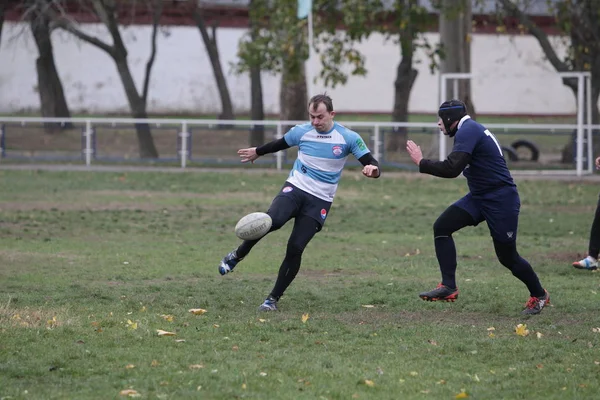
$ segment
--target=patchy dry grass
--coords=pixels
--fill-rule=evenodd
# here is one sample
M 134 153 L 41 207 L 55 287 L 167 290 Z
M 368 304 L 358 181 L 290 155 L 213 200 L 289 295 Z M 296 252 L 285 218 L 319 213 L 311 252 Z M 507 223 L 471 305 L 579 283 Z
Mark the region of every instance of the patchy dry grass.
M 431 228 L 438 214 L 466 191 L 463 180 L 420 179 L 416 175 L 367 180 L 354 173 L 345 175 L 325 227 L 308 246 L 297 278 L 281 300 L 279 313 L 260 314 L 255 310 L 272 287 L 285 250 L 291 224 L 263 239 L 233 273 L 221 278 L 215 270 L 220 258 L 240 242 L 232 235 L 235 222 L 246 213 L 266 209 L 285 178 L 283 174 L 259 173 L 182 174 L 15 171 L 1 174 L 3 189 L 0 199 L 0 397 L 25 398 L 115 398 L 131 389 L 142 398 L 270 398 L 293 399 L 454 398 L 464 392 L 471 398 L 534 399 L 595 398 L 600 389 L 597 377 L 600 372 L 599 274 L 573 270 L 570 263 L 585 251 L 597 189 L 594 185 L 528 180 L 519 181 L 523 206 L 519 234 L 519 252 L 530 261 L 551 294 L 552 305 L 536 318 L 524 318 L 519 314 L 528 296 L 527 289 L 496 261 L 486 225 L 468 228 L 454 236 L 458 249 L 460 297 L 456 303 L 426 303 L 416 297 L 420 291 L 434 287 L 439 281 Z M 529 334 L 520 337 L 515 328 L 524 323 Z M 204 315 L 193 315 L 189 309 L 205 308 Z M 175 334 L 158 336 L 159 330 Z

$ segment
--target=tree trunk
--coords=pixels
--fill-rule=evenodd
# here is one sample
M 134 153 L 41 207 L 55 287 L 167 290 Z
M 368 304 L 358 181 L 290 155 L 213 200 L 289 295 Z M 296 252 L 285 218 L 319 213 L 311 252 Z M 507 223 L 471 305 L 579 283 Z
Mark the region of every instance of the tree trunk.
M 471 72 L 471 43 L 472 21 L 472 9 L 471 1 L 465 0 L 458 1 L 454 0 L 442 0 L 442 11 L 439 17 L 439 28 L 440 38 L 444 51 L 444 56 L 440 62 L 440 73 L 467 73 Z M 470 79 L 459 79 L 457 85 L 458 89 L 458 93 L 454 93 L 454 84 L 453 80 L 448 80 L 446 88 L 447 98 L 441 101 L 445 101 L 453 98 L 457 98 L 465 102 L 469 113 L 473 118 L 476 118 L 471 92 L 471 83 Z
M 252 66 L 250 69 L 251 91 L 251 120 L 264 120 L 264 111 L 262 87 L 261 76 L 261 71 L 259 66 Z M 251 131 L 250 138 L 250 146 L 253 147 L 261 145 L 265 140 L 264 133 L 265 129 L 265 125 L 254 125 Z
M 5 12 L 6 4 L 6 0 L 0 0 L 0 45 L 1 43 L 1 39 L 2 35 L 3 25 L 5 18 Z
M 38 80 L 38 89 L 40 97 L 41 109 L 41 115 L 44 117 L 59 117 L 70 118 L 70 114 L 64 93 L 62 84 L 55 65 L 53 50 L 50 36 L 49 21 L 48 17 L 42 13 L 37 13 L 31 17 L 30 25 L 39 54 L 39 56 L 36 61 L 36 65 Z M 46 133 L 53 133 L 55 129 L 68 128 L 72 128 L 72 124 L 68 123 L 63 125 L 54 123 L 44 123 Z
M 221 65 L 216 39 L 216 27 L 213 25 L 212 32 L 212 37 L 209 33 L 203 17 L 202 10 L 199 8 L 194 8 L 194 17 L 206 48 L 207 53 L 209 57 L 220 96 L 222 105 L 222 112 L 217 118 L 227 120 L 234 120 L 234 115 L 232 103 L 226 80 Z
M 281 80 L 280 103 L 280 119 L 284 120 L 303 121 L 307 120 L 307 107 L 308 99 L 306 77 L 304 67 L 304 63 L 302 63 L 298 71 L 291 72 L 284 67 Z M 291 127 L 284 127 L 284 130 L 288 130 Z M 298 65 L 294 64 L 295 68 Z
M 127 62 L 126 55 L 121 54 L 117 56 L 115 60 L 118 72 L 123 84 L 124 89 L 131 109 L 133 118 L 147 119 L 146 102 L 139 94 L 137 90 Z M 153 140 L 150 127 L 147 123 L 139 123 L 135 125 L 139 146 L 140 158 L 158 158 L 158 153 Z
M 418 74 L 417 70 L 413 68 L 413 57 L 414 51 L 412 34 L 407 35 L 401 35 L 400 42 L 402 53 L 401 60 L 397 68 L 397 75 L 394 85 L 395 89 L 394 94 L 394 107 L 392 115 L 392 121 L 397 122 L 408 122 L 408 110 L 410 95 L 413 86 Z M 407 128 L 397 128 L 386 142 L 385 149 L 389 152 L 395 152 L 402 149 L 407 139 Z
M 259 65 L 251 65 L 250 70 L 251 98 L 251 107 L 250 118 L 253 120 L 265 120 L 262 85 L 261 74 L 261 69 Z M 259 146 L 265 142 L 265 125 L 254 125 L 250 133 L 249 142 L 251 147 Z M 250 24 L 251 39 L 254 41 L 258 39 L 258 26 L 251 13 Z M 256 0 L 250 0 L 249 7 L 252 11 L 253 6 L 256 6 Z

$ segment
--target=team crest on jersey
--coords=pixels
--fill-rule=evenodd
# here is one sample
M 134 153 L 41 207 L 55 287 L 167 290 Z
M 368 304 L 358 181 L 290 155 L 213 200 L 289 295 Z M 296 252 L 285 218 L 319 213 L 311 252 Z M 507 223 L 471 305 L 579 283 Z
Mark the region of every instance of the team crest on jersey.
M 342 154 L 343 151 L 342 146 L 338 145 L 334 145 L 332 148 L 332 151 L 335 156 L 338 157 Z
M 289 186 L 287 186 L 283 188 L 282 191 L 284 193 L 288 193 L 292 191 L 293 189 L 293 187 Z
M 322 219 L 323 219 L 324 221 L 327 216 L 327 211 L 324 209 L 322 209 L 320 213 Z

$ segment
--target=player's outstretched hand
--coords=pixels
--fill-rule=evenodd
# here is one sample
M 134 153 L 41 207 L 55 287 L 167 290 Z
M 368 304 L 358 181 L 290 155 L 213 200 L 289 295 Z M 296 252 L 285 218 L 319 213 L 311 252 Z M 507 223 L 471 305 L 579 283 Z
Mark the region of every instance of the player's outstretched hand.
M 363 167 L 362 172 L 364 176 L 372 178 L 376 178 L 380 175 L 379 169 L 377 166 L 371 165 L 367 165 Z
M 596 169 L 600 169 L 600 157 L 598 157 L 595 159 L 595 163 Z
M 242 163 L 251 162 L 253 163 L 255 160 L 259 158 L 259 156 L 256 152 L 256 147 L 251 147 L 253 148 L 249 148 L 239 149 L 237 152 L 240 157 Z
M 408 140 L 407 143 L 406 148 L 413 162 L 418 166 L 423 158 L 422 152 L 420 146 L 419 146 L 411 140 Z

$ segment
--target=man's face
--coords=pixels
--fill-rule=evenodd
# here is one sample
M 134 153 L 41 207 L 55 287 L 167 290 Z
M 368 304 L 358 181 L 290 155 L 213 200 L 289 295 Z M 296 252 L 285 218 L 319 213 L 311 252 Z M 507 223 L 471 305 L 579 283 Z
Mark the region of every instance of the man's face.
M 319 103 L 316 110 L 312 107 L 315 105 L 311 103 L 308 110 L 311 124 L 318 132 L 326 132 L 332 129 L 333 125 L 333 120 L 335 113 L 335 111 L 328 112 L 325 103 Z
M 447 133 L 442 119 L 440 118 L 438 118 L 438 124 L 437 122 L 438 127 L 440 130 L 444 135 L 448 135 L 448 133 Z
M 446 129 L 442 119 L 440 118 L 438 118 L 438 124 L 437 122 L 438 127 L 443 134 L 445 135 L 449 135 L 449 134 Z M 450 127 L 452 130 L 458 123 L 458 121 L 456 121 L 452 123 Z

